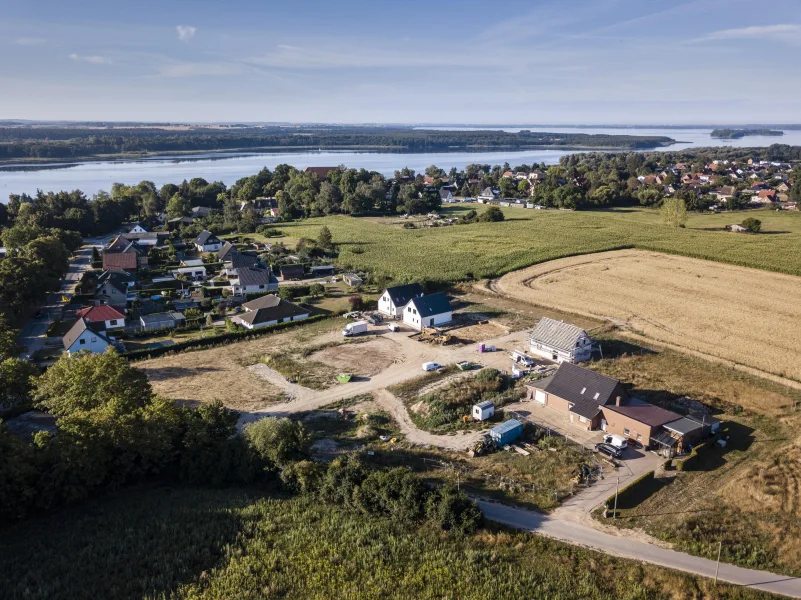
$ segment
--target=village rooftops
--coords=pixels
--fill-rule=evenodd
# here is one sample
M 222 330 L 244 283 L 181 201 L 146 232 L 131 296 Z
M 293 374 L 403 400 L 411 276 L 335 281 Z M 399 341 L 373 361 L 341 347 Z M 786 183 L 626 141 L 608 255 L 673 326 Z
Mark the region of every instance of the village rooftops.
M 423 289 L 419 282 L 410 284 L 390 287 L 386 289 L 386 293 L 389 295 L 392 302 L 396 307 L 403 307 L 413 298 L 418 297 L 423 295 Z
M 237 249 L 230 241 L 225 241 L 220 249 L 216 252 L 217 259 L 221 262 L 226 262 L 232 253 L 238 253 Z
M 542 317 L 537 324 L 531 335 L 531 341 L 537 343 L 568 352 L 572 351 L 577 347 L 577 343 L 586 333 L 583 329 L 563 321 L 558 321 L 546 317 Z
M 208 243 L 217 243 L 219 241 L 215 235 L 211 231 L 203 230 L 197 237 L 195 241 L 196 245 L 204 246 Z M 208 240 L 212 240 L 211 242 Z
M 443 292 L 415 298 L 411 300 L 416 308 L 421 318 L 424 318 L 452 311 L 452 307 L 447 297 Z

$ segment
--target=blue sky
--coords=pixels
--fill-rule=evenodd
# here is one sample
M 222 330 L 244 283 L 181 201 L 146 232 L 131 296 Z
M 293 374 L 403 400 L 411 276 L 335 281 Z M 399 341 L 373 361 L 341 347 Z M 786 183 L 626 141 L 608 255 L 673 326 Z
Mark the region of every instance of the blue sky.
M 175 0 L 104 1 L 0 0 L 0 118 L 180 121 L 232 121 L 592 124 L 801 122 L 801 2 L 797 0 L 705 0 L 678 2 L 645 0 L 473 1 L 351 1 L 307 2 Z

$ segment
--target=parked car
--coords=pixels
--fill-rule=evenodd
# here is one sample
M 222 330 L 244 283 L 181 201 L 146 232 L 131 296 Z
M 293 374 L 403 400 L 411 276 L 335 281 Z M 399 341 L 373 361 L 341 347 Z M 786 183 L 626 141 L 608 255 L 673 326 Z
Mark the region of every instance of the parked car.
M 517 363 L 529 368 L 534 366 L 535 362 L 532 358 L 526 355 L 525 353 L 517 351 L 512 351 L 509 356 L 513 362 Z
M 603 443 L 599 443 L 595 445 L 595 450 L 600 453 L 604 454 L 612 458 L 618 458 L 618 459 L 622 457 L 622 450 L 616 447 L 609 444 Z
M 395 332 L 399 331 L 400 330 L 400 326 L 396 323 L 389 323 L 388 326 L 387 326 L 390 331 Z
M 348 319 L 357 319 L 361 317 L 361 313 L 358 311 L 354 311 L 345 314 L 344 317 Z
M 440 364 L 435 362 L 427 362 L 422 364 L 422 369 L 425 371 L 433 371 L 438 370 L 442 368 Z
M 612 434 L 604 436 L 604 443 L 614 446 L 622 450 L 628 448 L 628 440 L 620 435 Z

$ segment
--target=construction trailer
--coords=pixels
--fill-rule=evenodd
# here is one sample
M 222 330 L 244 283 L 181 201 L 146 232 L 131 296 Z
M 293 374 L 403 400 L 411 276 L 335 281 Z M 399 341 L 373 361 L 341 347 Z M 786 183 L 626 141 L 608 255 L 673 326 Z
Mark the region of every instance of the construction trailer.
M 500 448 L 513 442 L 521 436 L 523 432 L 523 424 L 519 421 L 515 419 L 510 419 L 492 429 L 490 432 L 490 436 Z
M 489 419 L 495 414 L 495 406 L 493 402 L 487 400 L 476 404 L 472 408 L 472 415 L 475 420 L 482 421 Z

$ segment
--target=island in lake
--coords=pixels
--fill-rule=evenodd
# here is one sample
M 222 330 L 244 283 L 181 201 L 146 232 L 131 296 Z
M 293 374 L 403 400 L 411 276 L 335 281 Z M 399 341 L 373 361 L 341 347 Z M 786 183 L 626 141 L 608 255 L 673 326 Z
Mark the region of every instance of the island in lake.
M 747 136 L 783 136 L 784 132 L 779 130 L 761 129 L 738 129 L 725 128 L 721 129 L 714 129 L 710 134 L 712 138 L 731 139 L 738 139 Z

